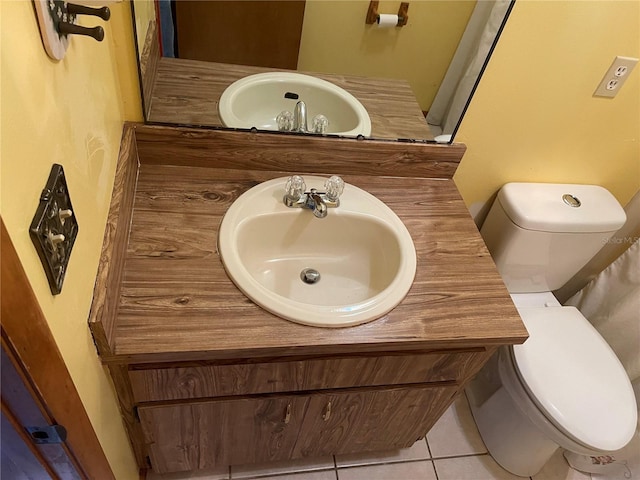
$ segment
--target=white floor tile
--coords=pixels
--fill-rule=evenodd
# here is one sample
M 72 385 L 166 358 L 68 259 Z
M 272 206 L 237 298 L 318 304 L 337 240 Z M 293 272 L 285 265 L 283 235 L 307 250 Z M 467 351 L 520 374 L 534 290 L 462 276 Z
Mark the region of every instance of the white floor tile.
M 185 472 L 181 472 L 162 474 L 158 474 L 152 471 L 148 472 L 147 476 L 147 480 L 225 480 L 229 479 L 229 467 L 223 467 L 219 468 L 206 470 L 200 470 Z
M 336 455 L 336 464 L 338 467 L 357 466 L 374 464 L 387 463 L 415 460 L 423 460 L 429 458 L 429 454 L 425 440 L 423 439 L 415 443 L 412 447 L 405 449 L 382 452 L 359 454 Z
M 431 461 L 416 461 L 411 462 L 377 465 L 372 465 L 338 469 L 338 480 L 437 480 L 433 466 Z
M 465 395 L 463 394 L 458 397 L 454 403 L 437 422 L 427 435 L 427 441 L 433 458 L 475 454 L 485 454 L 487 450 L 481 438 L 472 415 Z
M 483 455 L 454 458 L 448 458 L 437 460 L 433 460 L 438 480 L 523 480 L 523 478 L 512 474 L 506 471 L 495 462 L 489 454 Z
M 562 449 L 558 449 L 539 473 L 533 476 L 533 480 L 590 480 L 592 476 L 572 469 L 563 456 Z
M 613 471 L 605 473 L 592 473 L 590 478 L 594 480 L 623 480 L 636 479 L 640 478 L 640 458 L 627 459 L 616 465 Z
M 620 451 L 614 454 L 615 459 L 623 464 L 613 472 L 604 474 L 591 474 L 592 480 L 617 480 L 640 479 L 640 432 L 636 430 L 636 434 L 630 443 Z
M 288 473 L 309 472 L 320 470 L 333 469 L 335 464 L 332 456 L 327 457 L 303 459 L 275 462 L 262 463 L 234 466 L 231 467 L 231 478 L 236 479 L 280 475 Z
M 326 471 L 305 472 L 290 474 L 274 476 L 264 477 L 260 477 L 260 480 L 336 480 L 337 478 L 335 470 L 324 470 Z

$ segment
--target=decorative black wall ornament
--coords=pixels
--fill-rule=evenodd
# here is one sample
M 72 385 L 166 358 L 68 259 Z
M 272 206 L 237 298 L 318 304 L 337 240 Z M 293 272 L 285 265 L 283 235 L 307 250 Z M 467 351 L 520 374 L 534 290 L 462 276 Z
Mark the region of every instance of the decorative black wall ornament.
M 64 57 L 69 44 L 70 35 L 80 35 L 89 36 L 100 42 L 104 39 L 104 30 L 101 26 L 91 27 L 84 27 L 76 24 L 77 15 L 88 15 L 98 17 L 108 22 L 110 16 L 109 7 L 93 8 L 75 4 L 62 0 L 34 0 L 34 5 L 45 50 L 50 57 L 56 60 L 60 60 Z
M 78 233 L 78 225 L 71 202 L 65 177 L 63 167 L 54 163 L 45 187 L 41 195 L 39 204 L 30 227 L 30 236 L 43 265 L 53 295 L 58 295 L 61 291 L 71 252 Z

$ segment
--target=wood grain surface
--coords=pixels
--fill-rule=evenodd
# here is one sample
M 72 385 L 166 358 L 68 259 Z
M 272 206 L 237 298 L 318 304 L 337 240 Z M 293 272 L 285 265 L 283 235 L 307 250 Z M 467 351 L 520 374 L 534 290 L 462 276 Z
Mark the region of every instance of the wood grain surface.
M 387 451 L 410 447 L 430 430 L 454 396 L 455 387 L 451 386 L 405 386 L 374 391 L 350 392 L 334 392 L 309 396 L 309 404 L 291 457 L 321 457 L 327 455 Z
M 202 132 L 179 128 L 166 142 L 157 141 L 161 127 L 136 126 L 136 134 L 141 163 L 120 295 L 114 355 L 102 357 L 107 362 L 152 362 L 299 355 L 308 355 L 492 346 L 523 342 L 528 336 L 488 252 L 452 180 L 445 179 L 368 176 L 367 160 L 377 156 L 367 149 L 343 157 L 344 170 L 352 172 L 361 165 L 366 175 L 344 174 L 345 181 L 371 192 L 391 207 L 406 224 L 416 247 L 418 263 L 414 284 L 403 302 L 386 316 L 361 326 L 334 329 L 302 326 L 267 313 L 242 294 L 228 278 L 216 250 L 217 229 L 226 210 L 240 194 L 257 183 L 292 173 L 272 170 L 278 162 L 265 153 L 261 158 L 266 163 L 261 170 L 228 168 L 234 158 L 239 167 L 256 164 L 251 136 L 245 134 L 246 144 L 237 141 L 236 132 L 214 132 L 219 138 L 215 150 L 209 142 L 199 143 Z M 316 152 L 291 154 L 298 172 L 337 173 L 316 161 Z M 199 160 L 194 167 L 184 165 L 195 154 Z M 293 166 L 282 152 L 284 170 Z M 380 171 L 393 172 L 392 162 Z M 420 164 L 418 155 L 410 163 Z
M 282 70 L 276 69 L 162 57 L 159 61 L 151 95 L 151 109 L 147 118 L 148 122 L 184 125 L 207 126 L 222 126 L 218 111 L 218 102 L 223 91 L 234 82 L 249 75 Z M 433 140 L 433 136 L 412 90 L 406 80 L 337 75 L 309 72 L 298 72 L 306 73 L 330 82 L 346 90 L 360 101 L 369 114 L 372 126 L 371 138 Z
M 223 400 L 174 405 L 145 406 L 140 408 L 141 422 L 154 470 L 159 473 L 211 468 L 211 467 L 358 452 L 396 449 L 410 446 L 430 428 L 454 396 L 455 386 L 407 386 L 365 391 L 334 391 L 330 393 Z
M 147 455 L 141 425 L 137 416 L 136 405 L 130 382 L 127 373 L 128 369 L 126 365 L 114 364 L 109 364 L 107 367 L 112 380 L 119 404 L 121 417 L 129 438 L 132 449 L 138 465 L 142 470 L 148 468 Z
M 133 126 L 125 126 L 123 133 L 114 182 L 114 186 L 105 231 L 89 320 L 89 325 L 99 353 L 107 356 L 114 353 L 114 336 L 124 262 L 129 236 L 129 230 L 133 212 L 133 206 L 138 170 L 138 158 Z
M 251 133 L 235 131 L 208 129 L 178 128 L 155 126 L 138 126 L 135 131 L 141 163 L 194 167 L 192 166 L 299 173 L 326 173 L 362 175 L 434 178 L 452 178 L 466 149 L 463 144 L 443 145 L 372 140 L 340 139 L 329 139 L 311 135 L 272 133 Z
M 478 359 L 486 360 L 486 351 L 481 348 L 479 352 L 405 354 L 407 355 L 355 356 L 345 358 L 315 359 L 249 364 L 194 366 L 170 368 L 162 368 L 130 371 L 129 376 L 136 402 L 161 401 L 224 396 L 370 386 L 433 382 L 454 382 L 461 378 Z

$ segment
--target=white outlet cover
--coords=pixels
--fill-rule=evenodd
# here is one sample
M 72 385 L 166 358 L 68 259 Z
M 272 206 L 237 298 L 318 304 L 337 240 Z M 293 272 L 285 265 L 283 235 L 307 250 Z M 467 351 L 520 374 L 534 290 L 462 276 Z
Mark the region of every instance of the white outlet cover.
M 616 56 L 611 65 L 603 77 L 593 96 L 610 97 L 615 97 L 639 60 L 638 58 L 620 56 Z

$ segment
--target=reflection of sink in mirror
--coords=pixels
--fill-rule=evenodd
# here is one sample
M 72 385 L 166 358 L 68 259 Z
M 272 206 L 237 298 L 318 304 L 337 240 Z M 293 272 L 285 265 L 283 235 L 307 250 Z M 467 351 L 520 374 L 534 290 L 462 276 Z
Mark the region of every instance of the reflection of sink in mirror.
M 218 105 L 220 118 L 225 126 L 236 128 L 255 128 L 263 130 L 284 130 L 278 127 L 278 116 L 283 112 L 289 112 L 293 118 L 298 102 L 303 102 L 306 109 L 304 127 L 297 124 L 286 129 L 305 133 L 314 131 L 312 123 L 320 114 L 328 119 L 328 125 L 323 133 L 347 136 L 369 136 L 371 132 L 371 121 L 365 108 L 355 97 L 345 90 L 330 82 L 307 75 L 287 72 L 269 72 L 245 77 L 233 83 L 223 92 Z
M 215 106 L 223 89 L 243 76 L 271 69 L 298 70 L 336 83 L 357 97 L 367 109 L 372 121 L 371 138 L 432 140 L 435 136 L 454 132 L 513 4 L 511 0 L 463 1 L 423 1 L 410 3 L 408 26 L 386 29 L 364 23 L 370 1 L 365 0 L 256 2 L 207 0 L 170 2 L 134 0 L 132 4 L 135 18 L 145 114 L 146 121 L 216 127 L 222 125 Z M 174 53 L 181 59 L 166 58 L 156 59 L 157 55 L 171 56 L 174 43 L 180 46 Z M 396 7 L 384 6 L 382 1 L 381 9 L 392 14 Z M 159 35 L 155 23 L 156 17 L 163 20 Z M 396 85 L 381 84 L 379 80 L 396 81 Z M 428 125 L 424 125 L 424 112 L 429 112 Z M 158 38 L 162 38 L 162 50 L 158 44 Z M 362 81 L 363 76 L 372 81 L 368 83 Z
M 287 178 L 279 178 L 259 184 L 241 195 L 227 211 L 219 228 L 218 249 L 227 273 L 241 291 L 256 303 L 274 314 L 295 322 L 314 326 L 339 327 L 358 325 L 385 315 L 403 300 L 412 285 L 416 267 L 415 247 L 408 231 L 402 222 L 389 207 L 372 195 L 348 183 L 341 197 L 339 207 L 331 209 L 326 218 L 316 218 L 309 209 L 289 208 L 283 202 Z M 322 190 L 324 178 L 305 175 L 307 187 Z

